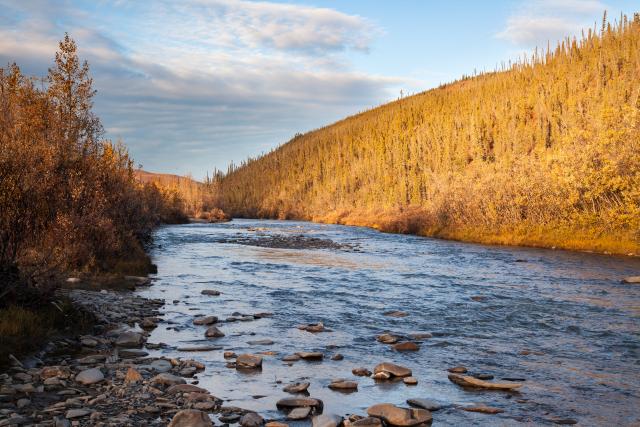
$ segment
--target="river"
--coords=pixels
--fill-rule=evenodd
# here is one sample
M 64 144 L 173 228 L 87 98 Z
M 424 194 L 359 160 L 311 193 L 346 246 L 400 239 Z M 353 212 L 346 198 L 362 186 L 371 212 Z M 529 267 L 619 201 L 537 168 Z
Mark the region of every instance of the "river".
M 433 425 L 552 425 L 553 419 L 573 419 L 585 426 L 640 425 L 640 285 L 620 284 L 622 277 L 640 274 L 640 260 L 563 251 L 476 245 L 403 235 L 386 234 L 365 228 L 286 221 L 235 220 L 224 224 L 194 224 L 160 227 L 151 252 L 158 269 L 154 286 L 141 291 L 142 296 L 166 299 L 163 320 L 148 341 L 168 346 L 151 354 L 157 356 L 193 358 L 206 364 L 206 370 L 197 377 L 199 384 L 229 405 L 254 410 L 266 418 L 285 420 L 275 407 L 276 400 L 289 396 L 281 388 L 292 381 L 309 381 L 309 394 L 324 401 L 324 413 L 365 415 L 368 406 L 384 402 L 405 406 L 408 398 L 426 398 L 443 404 L 443 409 L 433 412 Z M 525 379 L 519 393 L 465 390 L 449 381 L 447 369 L 462 364 L 472 373 Z M 414 386 L 353 376 L 351 370 L 358 367 L 372 368 L 384 360 L 411 368 L 419 383 Z M 223 351 L 240 353 L 278 352 L 264 358 L 262 371 L 246 373 L 226 367 Z M 377 335 L 387 332 L 403 335 L 428 332 L 432 337 L 419 340 L 420 351 L 400 352 L 375 340 Z M 191 324 L 195 315 L 217 315 L 224 338 L 204 339 L 205 327 Z M 281 357 L 300 351 L 322 351 L 324 361 L 284 363 Z M 331 379 L 343 377 L 359 382 L 357 392 L 346 394 L 328 389 Z M 273 312 L 273 317 L 244 321 L 223 321 L 236 313 Z M 462 411 L 460 407 L 482 404 L 503 409 L 504 413 L 492 415 Z M 298 325 L 321 322 L 331 331 L 316 334 L 297 329 Z M 178 347 L 215 344 L 223 348 L 204 352 L 182 352 Z M 383 313 L 394 310 L 406 312 L 407 317 L 391 317 Z M 204 289 L 219 289 L 221 296 L 201 295 Z M 258 340 L 272 340 L 273 345 L 248 344 Z M 335 353 L 344 354 L 344 360 L 330 360 Z

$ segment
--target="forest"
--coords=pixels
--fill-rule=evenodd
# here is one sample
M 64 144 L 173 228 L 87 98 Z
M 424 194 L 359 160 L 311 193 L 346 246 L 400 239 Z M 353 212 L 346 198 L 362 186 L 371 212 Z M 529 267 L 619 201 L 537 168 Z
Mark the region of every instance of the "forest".
M 610 24 L 605 15 L 602 25 L 584 32 L 580 38 L 566 38 L 554 48 L 539 49 L 519 61 L 502 65 L 495 71 L 465 77 L 432 90 L 401 99 L 296 137 L 268 154 L 231 167 L 218 184 L 220 206 L 233 216 L 297 219 L 374 227 L 380 230 L 486 243 L 550 247 L 636 255 L 640 253 L 640 16 L 636 13 L 632 19 L 624 15 Z

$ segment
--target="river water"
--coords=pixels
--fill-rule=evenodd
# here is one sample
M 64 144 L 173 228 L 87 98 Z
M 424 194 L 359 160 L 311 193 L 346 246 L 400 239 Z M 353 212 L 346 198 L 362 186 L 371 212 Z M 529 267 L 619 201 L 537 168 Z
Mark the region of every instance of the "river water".
M 159 269 L 154 286 L 141 291 L 142 296 L 166 299 L 163 320 L 148 341 L 168 344 L 166 349 L 152 351 L 153 355 L 193 358 L 206 364 L 207 369 L 196 377 L 200 384 L 229 405 L 254 410 L 266 418 L 285 420 L 275 408 L 276 400 L 289 396 L 281 388 L 294 381 L 310 381 L 309 395 L 323 400 L 325 413 L 365 415 L 367 406 L 384 402 L 405 406 L 408 398 L 426 398 L 440 403 L 445 407 L 433 413 L 434 425 L 552 425 L 553 419 L 572 419 L 585 426 L 615 426 L 640 425 L 640 286 L 619 283 L 624 276 L 640 275 L 640 260 L 560 251 L 475 245 L 402 235 L 386 234 L 364 228 L 285 221 L 236 220 L 222 224 L 193 224 L 163 227 L 156 233 L 152 256 Z M 526 380 L 518 393 L 465 390 L 447 380 L 448 367 L 464 364 L 471 373 L 493 374 L 497 380 L 513 376 Z M 411 368 L 419 384 L 411 387 L 401 382 L 377 383 L 372 378 L 352 376 L 354 367 L 372 368 L 385 360 Z M 278 352 L 264 358 L 262 371 L 247 373 L 226 367 L 223 351 L 240 353 Z M 417 352 L 399 352 L 375 340 L 384 331 L 397 334 L 430 333 Z M 195 315 L 217 315 L 222 321 L 218 325 L 226 337 L 205 340 L 205 327 L 191 324 Z M 322 351 L 326 358 L 320 362 L 282 363 L 281 357 L 300 351 Z M 341 377 L 358 381 L 358 392 L 345 394 L 326 388 L 332 379 Z M 245 321 L 225 322 L 234 313 L 272 312 L 274 317 Z M 483 404 L 503 409 L 505 413 L 492 415 L 462 411 L 460 407 Z M 297 325 L 321 322 L 331 331 L 313 334 L 299 329 Z M 222 349 L 203 352 L 178 351 L 179 346 L 219 345 Z M 383 315 L 392 309 L 408 313 L 400 318 Z M 219 289 L 221 296 L 201 295 L 204 289 Z M 261 338 L 274 341 L 270 345 L 248 344 Z M 344 354 L 344 360 L 334 361 L 329 358 L 336 353 Z

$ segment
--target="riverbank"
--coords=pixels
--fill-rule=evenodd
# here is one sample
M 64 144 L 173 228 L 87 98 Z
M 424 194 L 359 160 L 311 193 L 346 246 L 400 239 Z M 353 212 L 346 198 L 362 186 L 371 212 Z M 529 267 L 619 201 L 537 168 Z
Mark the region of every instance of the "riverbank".
M 640 257 L 640 237 L 637 230 L 622 230 L 590 228 L 563 224 L 543 226 L 534 224 L 523 224 L 516 227 L 488 228 L 481 226 L 433 226 L 437 221 L 430 219 L 428 215 L 419 209 L 405 209 L 384 211 L 375 213 L 365 210 L 332 212 L 324 215 L 312 216 L 309 220 L 321 223 L 368 227 L 385 233 L 410 234 L 447 240 L 481 244 L 567 250 L 585 252 L 636 257 Z

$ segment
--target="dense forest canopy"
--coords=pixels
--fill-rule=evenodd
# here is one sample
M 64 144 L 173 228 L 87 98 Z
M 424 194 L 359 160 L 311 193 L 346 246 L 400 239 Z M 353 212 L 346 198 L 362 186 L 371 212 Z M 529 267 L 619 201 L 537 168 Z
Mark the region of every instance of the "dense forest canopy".
M 220 183 L 221 206 L 232 215 L 275 218 L 294 218 L 372 226 L 386 230 L 496 243 L 539 245 L 638 254 L 640 244 L 640 18 L 637 13 L 632 20 L 623 15 L 614 25 L 604 19 L 601 28 L 587 31 L 580 39 L 565 39 L 554 50 L 536 51 L 532 56 L 498 71 L 467 78 L 380 107 L 297 137 L 274 151 L 230 169 Z

